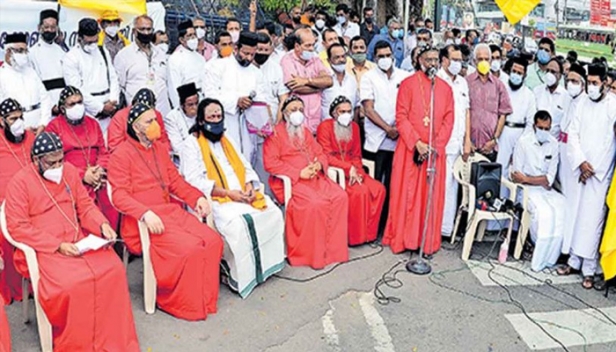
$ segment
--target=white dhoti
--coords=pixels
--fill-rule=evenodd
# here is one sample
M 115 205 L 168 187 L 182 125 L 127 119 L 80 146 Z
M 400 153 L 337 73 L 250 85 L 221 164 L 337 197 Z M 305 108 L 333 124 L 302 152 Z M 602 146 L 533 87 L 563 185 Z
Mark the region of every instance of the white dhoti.
M 513 151 L 516 144 L 521 136 L 525 130 L 524 128 L 515 128 L 507 126 L 504 126 L 502 133 L 498 141 L 498 151 L 497 155 L 496 162 L 502 165 L 502 176 L 508 179 L 509 177 L 509 167 L 512 160 Z M 502 192 L 508 192 L 507 188 L 503 187 L 501 189 L 501 197 L 506 197 L 509 195 Z
M 442 236 L 449 237 L 452 235 L 457 209 L 458 183 L 454 176 L 453 169 L 455 161 L 459 156 L 459 154 L 447 154 L 446 167 L 446 176 L 445 201 L 442 226 L 441 230 Z
M 240 151 L 251 165 L 255 165 L 255 152 L 257 145 L 257 135 L 249 133 L 247 127 L 245 118 L 242 113 L 239 117 L 236 113 L 233 117 L 225 119 L 225 128 L 226 126 L 225 135 L 230 138 L 231 138 Z
M 225 240 L 222 265 L 228 277 L 228 284 L 231 288 L 239 293 L 242 298 L 246 298 L 258 284 L 262 283 L 269 277 L 282 269 L 285 263 L 284 222 L 282 213 L 269 197 L 265 196 L 267 204 L 267 208 L 263 210 L 258 210 L 247 204 L 234 202 L 221 203 L 213 202 L 213 216 L 216 227 Z
M 535 246 L 531 263 L 532 270 L 536 271 L 540 271 L 547 267 L 553 266 L 556 262 L 561 253 L 563 237 L 563 231 L 566 213 L 565 210 L 566 204 L 565 197 L 561 194 L 554 190 L 547 190 L 539 186 L 527 186 L 528 196 L 528 210 L 531 216 L 530 237 Z

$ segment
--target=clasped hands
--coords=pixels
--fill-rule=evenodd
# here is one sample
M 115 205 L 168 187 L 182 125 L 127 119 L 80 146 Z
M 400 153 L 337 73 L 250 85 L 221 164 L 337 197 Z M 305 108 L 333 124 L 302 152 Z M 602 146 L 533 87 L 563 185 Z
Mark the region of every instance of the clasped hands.
M 316 157 L 313 162 L 309 163 L 309 165 L 302 169 L 300 173 L 300 178 L 305 180 L 315 178 L 313 177 L 317 176 L 318 172 L 322 170 L 322 166 L 320 162 L 319 162 Z
M 351 168 L 349 172 L 349 185 L 357 184 L 361 184 L 363 182 L 363 178 L 362 175 L 359 174 L 356 167 L 355 166 L 351 166 Z
M 100 166 L 91 166 L 87 168 L 83 178 L 83 182 L 88 185 L 92 187 L 96 190 L 100 189 L 106 180 L 107 175 L 105 169 Z
M 239 190 L 226 191 L 226 196 L 230 198 L 235 202 L 238 202 L 250 204 L 256 199 L 256 194 L 251 183 L 247 183 L 245 186 L 245 191 Z
M 595 173 L 594 169 L 590 163 L 586 161 L 585 161 L 579 166 L 580 172 L 580 176 L 578 182 L 585 184 L 588 179 L 595 175 Z
M 415 146 L 418 152 L 420 161 L 425 161 L 428 157 L 430 153 L 435 154 L 436 154 L 436 150 L 420 140 L 418 140 Z

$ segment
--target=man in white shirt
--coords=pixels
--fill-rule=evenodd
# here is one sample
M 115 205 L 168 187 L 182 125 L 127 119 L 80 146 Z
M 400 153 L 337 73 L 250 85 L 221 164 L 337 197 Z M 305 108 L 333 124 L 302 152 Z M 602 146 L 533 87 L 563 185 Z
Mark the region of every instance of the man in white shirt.
M 515 146 L 525 130 L 532 128 L 535 114 L 537 110 L 536 107 L 535 97 L 531 90 L 524 84 L 528 62 L 522 58 L 517 57 L 511 59 L 511 68 L 508 82 L 505 85 L 511 101 L 512 113 L 506 116 L 506 120 L 501 134 L 498 140 L 498 152 L 496 161 L 502 165 L 502 175 L 509 175 L 509 167 Z
M 242 32 L 239 39 L 233 56 L 213 62 L 206 71 L 206 80 L 207 84 L 205 93 L 207 97 L 218 99 L 223 105 L 225 114 L 226 135 L 237 144 L 247 160 L 254 164 L 254 151 L 256 147 L 256 135 L 249 133 L 247 127 L 244 112 L 251 107 L 253 101 L 261 101 L 263 95 L 264 81 L 263 74 L 258 68 L 251 64 L 255 56 L 257 48 L 257 41 L 256 34 L 251 32 Z
M 191 20 L 178 24 L 178 39 L 180 44 L 169 58 L 168 63 L 167 91 L 173 108 L 180 106 L 180 101 L 177 91 L 178 87 L 190 83 L 194 83 L 202 99 L 205 83 L 204 79 L 206 62 L 203 56 L 196 52 L 198 45 L 198 39 Z
M 379 41 L 374 46 L 373 55 L 378 67 L 364 74 L 360 83 L 360 100 L 363 106 L 367 118 L 364 119 L 364 126 L 365 140 L 364 144 L 365 156 L 375 162 L 375 179 L 385 185 L 389 198 L 389 185 L 391 178 L 393 156 L 398 137 L 398 131 L 395 124 L 395 114 L 397 93 L 400 83 L 411 75 L 407 72 L 396 68 L 393 64 L 393 52 L 389 43 L 385 41 Z M 379 228 L 383 231 L 387 217 L 389 202 L 386 198 Z
M 587 96 L 580 101 L 570 124 L 568 133 L 567 154 L 571 166 L 579 182 L 575 184 L 567 195 L 567 222 L 564 227 L 563 253 L 570 253 L 568 265 L 559 270 L 559 274 L 566 275 L 581 270 L 584 279 L 582 284 L 584 288 L 589 289 L 593 286 L 593 277 L 597 271 L 598 249 L 605 218 L 605 200 L 613 172 L 616 149 L 616 139 L 614 135 L 614 124 L 616 120 L 616 98 L 608 92 L 606 67 L 600 63 L 588 66 L 587 83 Z
M 571 98 L 571 102 L 568 109 L 561 122 L 561 132 L 559 137 L 560 147 L 560 151 L 559 178 L 561 191 L 566 198 L 578 182 L 578 178 L 575 175 L 575 170 L 571 166 L 567 157 L 568 134 L 573 117 L 575 115 L 578 104 L 586 98 L 586 72 L 585 68 L 578 64 L 572 64 L 566 78 L 566 89 Z
M 568 109 L 571 99 L 565 88 L 559 84 L 563 71 L 562 63 L 558 59 L 554 58 L 546 64 L 546 73 L 544 79 L 545 83 L 537 86 L 533 91 L 536 99 L 537 110 L 545 110 L 549 112 L 552 118 L 552 126 L 551 135 L 558 139 L 561 132 L 561 122 Z
M 167 68 L 166 55 L 160 48 L 156 47 L 152 44 L 153 38 L 153 21 L 148 15 L 142 15 L 135 18 L 133 22 L 133 32 L 135 40 L 132 44 L 122 49 L 117 55 L 114 62 L 118 78 L 120 88 L 124 94 L 127 101 L 132 101 L 134 96 L 139 89 L 143 88 L 147 88 L 153 91 L 156 96 L 156 110 L 160 111 L 164 117 L 171 111 L 167 91 Z
M 28 47 L 26 43 L 27 38 L 25 33 L 12 33 L 5 36 L 5 62 L 0 68 L 0 101 L 10 98 L 17 100 L 21 105 L 26 128 L 28 128 L 37 133 L 41 132 L 50 120 L 51 116 L 51 112 L 53 104 L 46 89 L 41 80 L 30 64 L 28 53 Z
M 491 65 L 490 69 L 492 74 L 493 75 L 498 78 L 507 86 L 508 82 L 509 82 L 509 78 L 508 74 L 503 71 L 502 49 L 498 46 L 490 43 L 491 56 L 492 60 L 490 64 Z
M 347 57 L 344 47 L 340 44 L 331 44 L 327 50 L 328 58 L 328 62 L 331 68 L 333 84 L 332 86 L 322 91 L 322 120 L 331 118 L 329 112 L 331 104 L 337 97 L 342 96 L 346 97 L 352 104 L 354 120 L 357 121 L 358 93 L 358 88 L 356 79 L 351 75 L 346 73 L 346 63 Z
M 451 136 L 446 148 L 447 159 L 446 164 L 446 176 L 445 201 L 441 234 L 445 237 L 450 237 L 453 231 L 455 218 L 458 192 L 458 184 L 453 175 L 453 166 L 457 158 L 463 154 L 467 157 L 470 152 L 470 135 L 466 132 L 470 124 L 469 99 L 468 85 L 464 78 L 459 76 L 462 65 L 462 55 L 459 46 L 454 44 L 444 47 L 440 52 L 441 69 L 436 74 L 451 86 L 454 98 L 454 123 Z
M 98 35 L 100 30 L 96 21 L 91 18 L 85 18 L 79 21 L 78 42 L 66 55 L 63 62 L 64 79 L 66 84 L 78 88 L 82 93 L 86 114 L 97 118 L 104 136 L 106 136 L 106 132 L 112 116 L 116 112 L 119 95 L 119 87 L 116 73 L 110 56 L 106 49 L 98 46 Z
M 40 35 L 38 42 L 31 48 L 29 53 L 30 61 L 49 94 L 51 100 L 53 104 L 57 103 L 60 97 L 60 93 L 65 86 L 62 67 L 62 62 L 66 52 L 60 45 L 55 42 L 59 32 L 58 23 L 58 14 L 55 10 L 47 9 L 40 12 L 40 20 L 38 28 Z
M 513 157 L 511 181 L 525 185 L 528 198 L 528 210 L 531 216 L 530 238 L 534 245 L 531 267 L 533 271 L 540 271 L 547 267 L 553 267 L 561 253 L 567 203 L 564 196 L 552 188 L 558 168 L 558 142 L 550 133 L 551 118 L 548 111 L 540 110 L 534 115 L 534 127 L 526 131 L 516 144 Z
M 234 45 L 236 45 L 239 39 L 241 31 L 243 30 L 242 25 L 238 18 L 229 18 L 226 20 L 225 27 L 226 31 L 231 35 L 232 41 Z
M 336 7 L 336 18 L 338 23 L 334 28 L 340 37 L 344 38 L 346 45 L 348 45 L 351 39 L 355 37 L 360 35 L 360 30 L 359 25 L 349 20 L 350 10 L 347 4 L 338 4 Z
M 316 52 L 320 52 L 324 50 L 322 43 L 324 30 L 329 27 L 326 27 L 328 16 L 326 12 L 322 10 L 318 10 L 315 16 L 315 23 L 312 29 L 317 32 L 318 36 L 315 44 L 315 48 Z
M 167 114 L 162 116 L 164 123 L 174 156 L 174 162 L 181 165 L 181 160 L 178 159 L 189 136 L 189 130 L 195 123 L 195 119 L 197 115 L 197 109 L 199 102 L 199 95 L 194 83 L 189 83 L 177 88 L 177 93 L 180 100 L 180 105 Z

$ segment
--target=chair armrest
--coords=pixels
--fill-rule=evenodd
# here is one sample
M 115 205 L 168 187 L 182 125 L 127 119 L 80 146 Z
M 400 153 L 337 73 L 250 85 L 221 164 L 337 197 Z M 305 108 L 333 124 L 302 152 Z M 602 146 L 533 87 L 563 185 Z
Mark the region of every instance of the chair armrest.
M 344 170 L 340 168 L 330 166 L 327 171 L 327 174 L 330 179 L 335 182 L 339 184 L 339 186 L 344 190 L 346 186 L 346 182 Z
M 291 199 L 292 195 L 292 183 L 291 179 L 287 176 L 283 175 L 272 175 L 282 180 L 283 181 L 284 193 L 284 205 L 287 206 L 290 199 Z
M 362 159 L 362 165 L 368 169 L 368 175 L 373 178 L 375 177 L 375 162 L 371 160 L 366 159 Z

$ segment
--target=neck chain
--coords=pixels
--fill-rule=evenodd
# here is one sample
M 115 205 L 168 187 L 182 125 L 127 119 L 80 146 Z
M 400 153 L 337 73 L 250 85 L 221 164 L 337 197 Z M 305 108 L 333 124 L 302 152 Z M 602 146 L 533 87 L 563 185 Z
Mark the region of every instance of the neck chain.
M 131 144 L 136 151 L 140 158 L 143 162 L 152 176 L 154 177 L 159 184 L 163 191 L 167 192 L 167 185 L 166 185 L 162 176 L 162 172 L 160 170 L 158 163 L 157 158 L 155 154 L 153 146 L 149 148 L 152 152 L 155 165 L 156 169 L 156 172 L 152 169 L 145 159 L 141 153 L 135 145 L 131 143 Z
M 425 99 L 425 95 L 423 85 L 423 83 L 420 79 L 419 85 L 422 103 L 423 108 L 425 116 L 423 119 L 423 126 L 428 127 L 430 123 L 430 108 L 429 104 L 426 104 Z
M 91 167 L 90 162 L 91 148 L 92 146 L 89 139 L 89 135 L 88 130 L 85 124 L 85 115 L 82 122 L 84 128 L 86 137 L 85 137 L 87 145 L 87 154 L 84 149 L 84 147 L 74 130 L 75 126 L 78 126 L 76 125 L 72 125 L 68 122 L 69 128 L 71 132 L 76 141 L 85 160 L 87 165 L 87 169 Z

